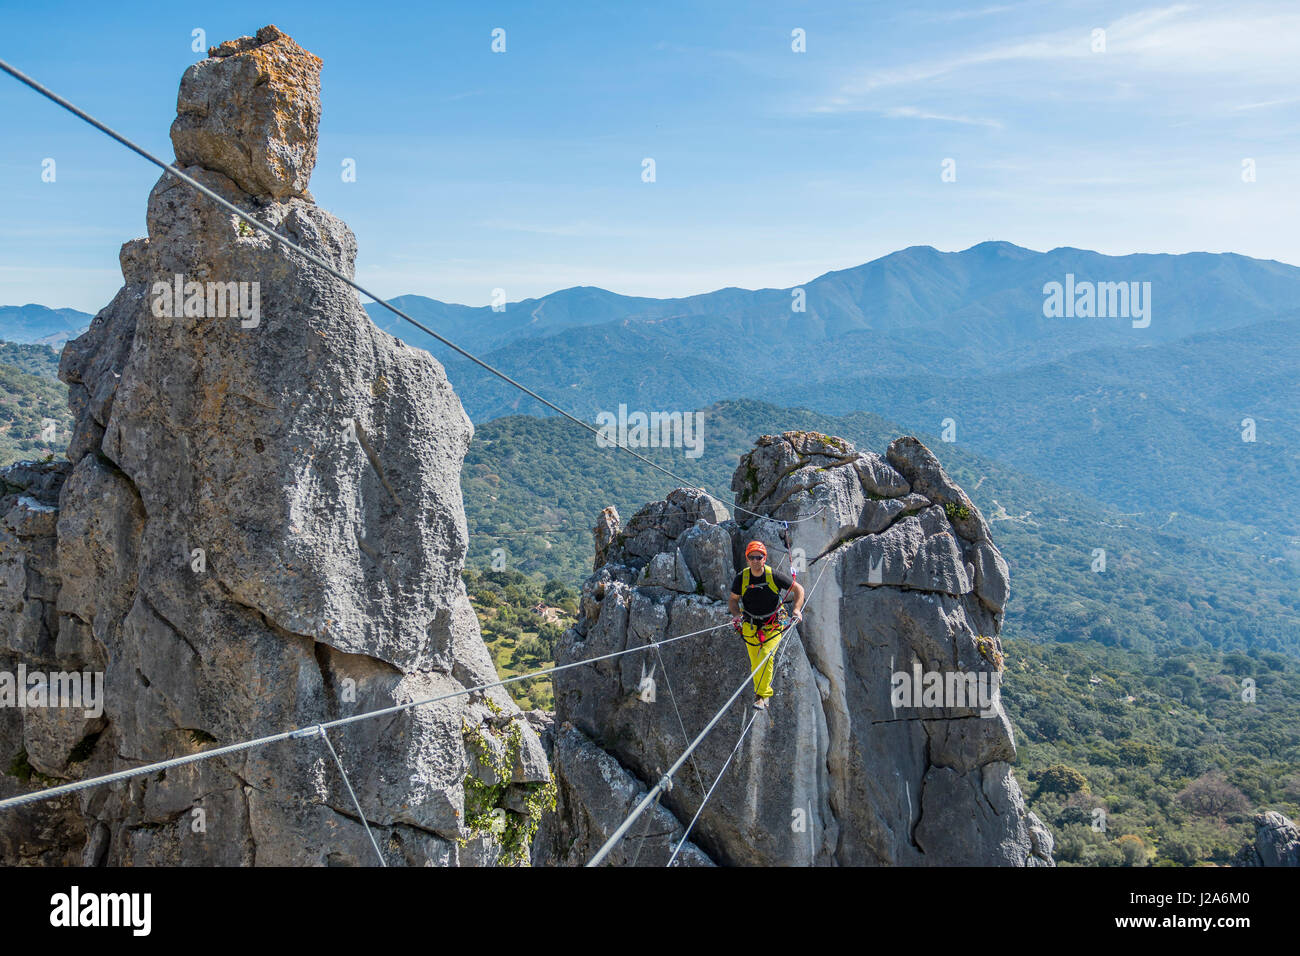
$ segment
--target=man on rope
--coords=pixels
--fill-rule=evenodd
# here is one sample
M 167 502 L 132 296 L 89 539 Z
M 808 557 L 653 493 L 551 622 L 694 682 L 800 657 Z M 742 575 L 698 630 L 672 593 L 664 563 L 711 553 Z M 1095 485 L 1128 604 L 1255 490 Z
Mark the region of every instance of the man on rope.
M 746 643 L 752 670 L 771 652 L 766 662 L 754 674 L 755 695 L 754 709 L 765 710 L 774 692 L 771 685 L 774 670 L 776 651 L 786 626 L 801 623 L 801 611 L 805 598 L 804 588 L 789 576 L 766 565 L 766 547 L 761 541 L 753 540 L 745 549 L 746 568 L 733 579 L 729 601 L 733 627 L 741 633 Z M 780 590 L 788 590 L 794 602 L 788 615 L 780 599 Z

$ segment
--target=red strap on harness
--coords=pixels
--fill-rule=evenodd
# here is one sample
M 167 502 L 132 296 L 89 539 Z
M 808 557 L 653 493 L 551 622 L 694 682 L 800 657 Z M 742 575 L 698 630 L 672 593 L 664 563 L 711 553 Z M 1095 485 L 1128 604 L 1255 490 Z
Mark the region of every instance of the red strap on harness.
M 758 640 L 758 646 L 763 645 L 768 638 L 769 640 L 771 635 L 766 635 L 766 628 L 775 622 L 779 616 L 781 608 L 778 606 L 777 610 L 768 618 L 759 625 L 755 635 Z

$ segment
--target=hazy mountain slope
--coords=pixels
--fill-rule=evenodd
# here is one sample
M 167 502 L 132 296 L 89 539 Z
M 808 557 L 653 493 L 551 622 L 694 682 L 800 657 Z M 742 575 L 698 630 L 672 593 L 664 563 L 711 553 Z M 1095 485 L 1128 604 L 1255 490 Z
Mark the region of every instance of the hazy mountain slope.
M 1123 510 L 1151 514 L 1194 513 L 1211 520 L 1230 513 L 1235 519 L 1291 535 L 1300 534 L 1300 516 L 1276 506 L 1275 490 L 1300 482 L 1300 316 L 1190 337 L 1179 342 L 1136 349 L 1110 348 L 1092 350 L 1041 366 L 979 377 L 901 376 L 862 376 L 838 383 L 821 382 L 804 393 L 818 408 L 843 413 L 863 406 L 913 428 L 940 430 L 946 418 L 955 420 L 957 442 L 1023 470 L 1108 502 Z M 1243 442 L 1241 422 L 1248 416 L 1256 421 L 1256 441 Z
M 23 344 L 11 342 L 0 342 L 0 364 L 12 366 L 24 372 L 58 382 L 59 352 L 49 346 L 41 344 Z
M 682 410 L 716 399 L 719 390 L 734 395 L 740 385 L 741 372 L 712 356 L 710 348 L 685 349 L 658 336 L 624 335 L 621 322 L 581 328 L 539 341 L 524 341 L 487 353 L 485 361 L 574 414 L 592 421 L 600 410 L 616 411 L 620 401 L 632 408 Z M 519 390 L 461 357 L 445 362 L 447 373 L 472 420 L 477 422 L 504 414 L 555 414 Z M 549 347 L 557 339 L 564 339 L 563 348 Z
M 542 337 L 577 326 L 597 324 L 611 318 L 620 318 L 643 309 L 653 308 L 661 300 L 626 297 L 594 287 L 578 287 L 559 291 L 541 298 L 505 303 L 503 311 L 494 311 L 491 306 L 474 307 L 447 303 L 417 295 L 404 295 L 389 300 L 392 305 L 461 347 L 471 351 L 490 349 L 521 339 Z M 382 306 L 372 303 L 364 307 L 372 320 L 382 329 L 410 344 L 425 348 L 442 361 L 458 354 Z
M 74 337 L 88 326 L 93 316 L 76 310 L 63 308 L 53 309 L 36 303 L 20 306 L 0 306 L 0 340 L 23 343 L 37 343 L 60 346 L 69 338 Z
M 603 409 L 682 410 L 745 394 L 784 405 L 801 405 L 839 414 L 869 409 L 912 431 L 939 433 L 946 418 L 955 420 L 957 442 L 1039 478 L 1067 486 L 1129 513 L 1193 513 L 1211 521 L 1224 514 L 1285 534 L 1300 534 L 1300 515 L 1275 508 L 1276 488 L 1295 486 L 1300 471 L 1300 314 L 1156 345 L 1093 348 L 1053 362 L 987 374 L 910 372 L 917 365 L 899 356 L 890 364 L 892 375 L 800 376 L 797 364 L 823 361 L 836 350 L 811 347 L 728 362 L 715 357 L 723 348 L 674 349 L 664 337 L 613 324 L 577 329 L 537 342 L 519 343 L 489 354 L 488 360 L 588 421 Z M 485 411 L 548 414 L 544 407 L 462 359 L 448 364 L 448 372 L 472 417 L 481 422 Z M 1243 442 L 1241 422 L 1248 416 L 1256 421 L 1256 442 Z M 1161 477 L 1156 485 L 1138 478 L 1157 469 Z M 942 366 L 941 348 L 928 353 L 935 366 Z M 1266 550 L 1282 554 L 1281 543 Z
M 621 322 L 633 338 L 664 336 L 691 350 L 701 335 L 714 337 L 724 361 L 743 361 L 753 354 L 736 350 L 745 336 L 761 336 L 775 352 L 832 340 L 835 347 L 810 369 L 883 369 L 875 360 L 880 353 L 918 363 L 907 351 L 942 342 L 949 366 L 974 369 L 1045 361 L 1084 348 L 1113 344 L 1147 344 L 1247 323 L 1292 308 L 1300 298 L 1300 268 L 1231 254 L 1139 255 L 1114 257 L 1064 247 L 1041 253 L 1003 242 L 986 242 L 959 252 L 944 253 L 927 246 L 910 247 L 853 268 L 826 273 L 802 284 L 804 311 L 793 311 L 792 289 L 724 289 L 688 297 L 661 300 L 624 296 L 591 287 L 568 288 L 537 299 L 504 303 L 504 311 L 449 305 L 419 296 L 404 296 L 393 302 L 461 346 L 474 351 L 504 347 L 582 327 Z M 1043 313 L 1045 283 L 1064 282 L 1068 273 L 1081 282 L 1151 283 L 1151 325 L 1135 330 L 1130 318 L 1046 318 Z M 367 307 L 378 325 L 410 343 L 428 347 L 442 360 L 453 353 L 379 306 Z M 548 341 L 547 348 L 565 348 L 564 338 Z M 922 362 L 922 366 L 938 372 L 942 366 Z

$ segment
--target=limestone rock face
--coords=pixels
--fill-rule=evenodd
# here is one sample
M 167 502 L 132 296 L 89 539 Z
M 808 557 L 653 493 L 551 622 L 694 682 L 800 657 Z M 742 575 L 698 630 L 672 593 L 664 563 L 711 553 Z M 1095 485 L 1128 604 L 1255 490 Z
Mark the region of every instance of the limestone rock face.
M 1007 568 L 975 506 L 916 438 L 897 439 L 883 456 L 859 451 L 840 438 L 793 432 L 759 439 L 734 473 L 737 519 L 702 492 L 680 489 L 641 510 L 622 530 L 608 513 L 602 524 L 603 562 L 583 585 L 580 617 L 557 648 L 557 663 L 589 658 L 719 625 L 724 627 L 641 654 L 632 654 L 555 674 L 556 712 L 648 789 L 739 686 L 737 702 L 676 776 L 662 803 L 679 822 L 691 820 L 751 714 L 750 666 L 741 639 L 730 628 L 726 596 L 748 540 L 763 540 L 773 567 L 790 569 L 808 593 L 803 624 L 787 633 L 776 660 L 775 697 L 757 718 L 689 836 L 710 860 L 725 865 L 1051 865 L 1052 838 L 1027 808 L 1011 769 L 1015 748 L 1012 729 L 996 693 L 1002 659 L 998 635 L 1008 591 Z M 543 818 L 534 862 L 585 863 L 627 814 L 601 817 L 607 792 L 589 773 L 571 770 L 575 755 L 557 746 L 554 763 L 564 812 Z M 945 686 L 962 686 L 963 697 L 896 699 L 899 676 L 938 674 Z M 647 703 L 637 691 L 648 671 L 656 682 L 655 702 Z M 681 593 L 682 565 L 698 586 L 695 593 Z M 963 692 L 978 686 L 989 689 L 984 699 Z
M 1300 866 L 1300 828 L 1284 815 L 1276 811 L 1269 811 L 1255 815 L 1253 821 L 1256 831 L 1255 841 L 1240 850 L 1233 862 L 1237 866 L 1294 867 Z
M 533 844 L 533 858 L 551 865 L 583 866 L 593 851 L 615 830 L 650 789 L 622 767 L 615 758 L 590 741 L 581 731 L 566 723 L 558 732 L 554 748 L 558 766 L 564 766 L 564 781 L 554 814 L 547 817 Z M 653 803 L 625 840 L 615 847 L 608 859 L 610 865 L 665 866 L 685 835 L 685 827 L 666 808 Z M 714 866 L 713 862 L 689 840 L 682 845 L 674 866 Z M 593 797 L 589 800 L 572 799 L 579 794 Z
M 8 588 L 0 597 L 0 652 L 54 668 L 82 660 L 104 672 L 106 706 L 99 722 L 53 724 L 32 711 L 0 717 L 6 755 L 19 751 L 47 783 L 76 779 L 453 691 L 497 678 L 460 577 L 467 537 L 458 475 L 473 429 L 437 360 L 375 328 L 352 290 L 165 174 L 148 197 L 148 237 L 126 243 L 121 256 L 125 285 L 83 336 L 67 344 L 61 364 L 76 422 L 67 465 L 45 476 L 9 471 L 15 488 L 1 533 Z M 77 862 L 119 864 L 372 864 L 373 851 L 323 742 L 310 738 L 262 747 L 76 795 Z M 466 823 L 494 808 L 467 805 L 465 777 L 495 776 L 501 807 L 527 807 L 525 797 L 550 780 L 546 756 L 534 731 L 502 688 L 331 730 L 331 738 L 390 864 L 490 863 L 502 856 L 495 838 L 470 839 Z M 350 276 L 357 248 L 348 226 L 312 203 L 305 189 L 315 159 L 320 61 L 271 27 L 219 47 L 185 74 L 173 137 L 184 171 Z M 18 834 L 0 817 L 0 850 L 31 858 L 42 853 L 38 834 Z M 258 308 L 237 312 L 214 301 L 214 289 Z M 178 277 L 197 288 L 167 304 Z M 507 782 L 493 766 L 508 757 Z
M 68 629 L 61 647 L 57 602 L 59 583 L 56 527 L 59 495 L 71 469 L 66 462 L 44 464 L 22 463 L 0 470 L 0 615 L 0 673 L 17 676 L 20 666 L 32 672 L 103 670 L 103 657 L 94 647 L 87 629 Z M 14 796 L 47 782 L 62 782 L 56 777 L 69 767 L 75 744 L 103 726 L 76 709 L 23 709 L 8 699 L 0 709 L 0 799 Z M 20 807 L 0 817 L 0 860 L 9 865 L 75 865 L 81 862 L 81 849 L 86 841 L 86 828 L 72 796 L 58 800 Z

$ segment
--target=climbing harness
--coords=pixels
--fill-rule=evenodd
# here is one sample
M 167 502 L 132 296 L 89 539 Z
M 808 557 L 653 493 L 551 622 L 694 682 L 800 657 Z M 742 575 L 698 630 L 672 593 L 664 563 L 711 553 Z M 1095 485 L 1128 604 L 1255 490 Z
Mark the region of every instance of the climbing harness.
M 749 613 L 743 606 L 744 597 L 750 589 L 751 573 L 747 566 L 741 573 L 741 623 L 732 625 L 734 629 L 741 634 L 749 646 L 761 646 L 769 640 L 780 636 L 788 625 L 790 619 L 784 603 L 780 603 L 775 611 L 766 616 L 756 616 Z M 781 590 L 775 582 L 773 568 L 765 565 L 764 572 L 766 586 L 779 596 Z M 794 580 L 793 567 L 791 571 L 792 583 Z M 757 643 L 749 639 L 756 636 Z M 752 587 L 762 587 L 760 583 Z
M 768 641 L 781 636 L 791 620 L 786 608 L 783 603 L 773 614 L 766 618 L 756 619 L 757 623 L 749 621 L 743 621 L 738 625 L 732 625 L 741 634 L 747 644 L 753 647 L 762 646 Z M 756 636 L 756 642 L 749 639 Z

